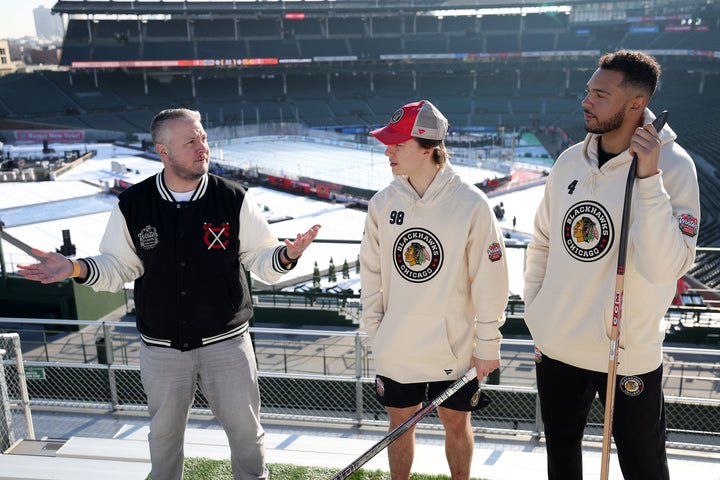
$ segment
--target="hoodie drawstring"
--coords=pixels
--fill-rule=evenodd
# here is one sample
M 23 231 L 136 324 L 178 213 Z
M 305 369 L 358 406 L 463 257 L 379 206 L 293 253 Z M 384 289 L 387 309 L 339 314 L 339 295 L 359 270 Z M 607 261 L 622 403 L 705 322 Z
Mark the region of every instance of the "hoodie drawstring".
M 582 187 L 588 189 L 591 195 L 594 195 L 596 188 L 598 175 L 600 175 L 600 172 L 591 169 L 590 175 L 585 178 L 582 183 Z

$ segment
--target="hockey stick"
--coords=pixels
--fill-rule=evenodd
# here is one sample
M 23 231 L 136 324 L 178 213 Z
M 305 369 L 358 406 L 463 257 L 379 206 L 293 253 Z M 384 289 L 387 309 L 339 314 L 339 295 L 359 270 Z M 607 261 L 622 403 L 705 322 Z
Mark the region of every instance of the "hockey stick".
M 637 154 L 634 154 L 627 177 L 623 208 L 616 279 L 611 337 L 610 352 L 605 403 L 605 411 L 603 431 L 603 439 L 600 480 L 608 480 L 614 408 L 616 388 L 616 379 L 619 351 L 620 322 L 622 313 L 622 306 L 624 291 L 624 278 L 627 249 L 630 210 L 632 199 L 632 194 L 636 172 Z M 668 112 L 664 111 L 653 121 L 653 126 L 659 134 L 667 120 Z
M 332 480 L 341 480 L 345 479 L 357 470 L 416 424 L 435 409 L 439 405 L 474 378 L 476 377 L 476 368 L 473 367 L 462 377 L 457 380 L 429 403 L 418 411 L 389 433 L 339 473 L 332 478 Z

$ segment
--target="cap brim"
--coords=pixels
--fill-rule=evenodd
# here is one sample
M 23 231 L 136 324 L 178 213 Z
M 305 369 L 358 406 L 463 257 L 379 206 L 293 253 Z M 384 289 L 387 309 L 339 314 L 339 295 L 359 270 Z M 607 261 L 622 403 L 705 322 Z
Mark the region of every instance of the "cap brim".
M 398 131 L 393 129 L 389 125 L 368 133 L 373 136 L 379 140 L 382 143 L 386 145 L 394 145 L 408 141 L 414 137 Z

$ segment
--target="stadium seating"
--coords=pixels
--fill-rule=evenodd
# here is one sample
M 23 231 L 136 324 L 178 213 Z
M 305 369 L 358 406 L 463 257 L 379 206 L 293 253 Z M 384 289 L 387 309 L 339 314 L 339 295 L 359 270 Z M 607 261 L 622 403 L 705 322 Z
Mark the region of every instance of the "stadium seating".
M 344 56 L 350 55 L 348 44 L 343 40 L 329 41 L 326 39 L 303 39 L 298 41 L 298 48 L 300 53 L 300 57 L 306 58 Z
M 328 83 L 330 74 L 301 74 L 290 74 L 286 75 L 286 82 L 288 95 L 292 98 L 317 99 L 326 99 L 328 96 Z
M 205 38 L 212 38 L 235 39 L 235 22 L 231 19 L 214 19 L 212 20 L 198 19 L 193 22 L 193 37 L 198 39 Z
M 278 19 L 262 18 L 248 19 L 250 18 L 243 18 L 238 20 L 239 35 L 246 38 L 259 37 L 280 38 L 281 33 Z
M 705 52 L 720 50 L 720 30 L 711 14 L 698 30 L 698 22 L 680 24 L 669 19 L 641 23 L 651 29 L 635 30 L 633 22 L 609 19 L 580 26 L 567 14 L 450 15 L 438 17 L 402 8 L 395 12 L 382 9 L 344 14 L 337 5 L 324 12 L 321 6 L 302 20 L 253 5 L 233 7 L 243 12 L 234 18 L 213 13 L 209 15 L 183 16 L 85 20 L 70 16 L 63 44 L 62 65 L 85 61 L 289 59 L 265 66 L 242 64 L 238 66 L 92 70 L 0 76 L 0 115 L 79 128 L 92 128 L 144 133 L 158 109 L 182 105 L 198 109 L 208 126 L 299 121 L 314 128 L 370 127 L 385 124 L 398 106 L 423 98 L 431 100 L 446 114 L 452 126 L 554 127 L 563 129 L 573 143 L 582 140 L 586 133 L 582 124 L 581 105 L 588 78 L 596 67 L 596 55 L 565 56 L 520 56 L 524 53 L 563 51 L 607 52 L 622 48 Z M 720 227 L 715 227 L 720 203 L 715 192 L 720 191 L 720 137 L 714 124 L 707 121 L 707 109 L 720 103 L 720 78 L 715 58 L 672 55 L 659 56 L 664 73 L 651 107 L 657 110 L 667 107 L 679 142 L 698 157 L 703 211 L 700 244 L 720 245 Z M 693 271 L 709 284 L 720 285 L 720 261 L 705 259 Z M 413 55 L 424 57 L 421 62 L 407 57 Z
M 296 42 L 283 40 L 248 40 L 248 56 L 254 58 L 299 58 L 299 50 Z
M 49 114 L 63 113 L 73 106 L 72 100 L 65 95 L 59 94 L 58 89 L 40 73 L 26 74 L 16 73 L 0 77 L 0 99 L 10 111 L 21 116 L 42 116 Z
M 286 19 L 284 22 L 284 32 L 288 32 L 283 36 L 287 37 L 302 38 L 306 36 L 323 36 L 323 23 L 317 19 L 304 19 L 300 20 Z
M 187 40 L 177 40 L 170 41 L 168 40 L 160 41 L 148 41 L 143 44 L 142 55 L 142 59 L 147 60 L 179 60 L 190 59 L 194 57 L 193 50 L 193 44 Z
M 283 89 L 283 81 L 281 75 L 263 75 L 261 76 L 254 76 L 242 77 L 242 93 L 243 97 L 252 101 L 258 100 L 261 101 L 271 101 L 277 98 L 285 97 L 285 93 Z
M 64 72 L 44 72 L 45 78 L 64 93 L 80 111 L 102 111 L 122 109 L 126 107 L 126 102 L 116 94 L 114 90 L 107 87 L 101 83 L 96 86 L 91 75 L 85 74 L 77 74 L 71 75 Z
M 457 17 L 449 17 L 441 19 L 440 24 L 440 28 L 442 32 L 450 35 L 455 34 L 472 34 L 476 32 L 478 23 L 477 21 L 477 17 L 469 16 L 461 16 Z
M 146 25 L 146 30 L 148 39 L 155 39 L 184 38 L 188 38 L 188 28 L 186 20 L 163 20 L 161 21 L 148 21 Z
M 333 124 L 330 120 L 332 113 L 325 101 L 311 100 L 295 100 L 294 103 L 299 113 L 301 120 L 311 127 L 323 127 Z
M 520 51 L 552 51 L 556 50 L 556 40 L 554 35 L 549 35 L 545 33 L 522 33 L 520 39 Z
M 490 35 L 489 33 L 485 38 L 485 51 L 490 53 L 511 52 L 516 52 L 520 51 L 520 36 L 518 32 L 512 33 L 499 33 Z
M 519 15 L 500 15 L 498 16 L 486 16 L 481 19 L 481 28 L 483 31 L 498 32 L 520 32 L 521 28 L 521 23 L 522 17 Z
M 382 55 L 473 54 L 494 54 L 562 50 L 611 50 L 625 45 L 640 48 L 708 48 L 717 43 L 718 31 L 660 31 L 632 34 L 624 21 L 581 30 L 571 23 L 568 14 L 433 16 L 400 11 L 396 14 L 385 11 L 362 15 L 329 14 L 296 19 L 256 12 L 232 18 L 206 17 L 105 21 L 69 20 L 64 46 L 63 65 L 72 61 L 279 58 L 327 58 L 327 62 L 314 62 L 312 71 L 288 66 L 272 71 L 254 67 L 213 71 L 196 70 L 182 75 L 149 71 L 145 79 L 134 70 L 98 73 L 98 84 L 90 74 L 74 73 L 72 86 L 65 76 L 52 76 L 42 82 L 34 81 L 38 100 L 44 95 L 55 97 L 49 102 L 4 103 L 10 114 L 24 117 L 64 115 L 68 107 L 108 116 L 89 117 L 89 123 L 107 126 L 116 118 L 118 126 L 144 129 L 150 112 L 169 105 L 191 105 L 200 110 L 206 120 L 220 124 L 298 119 L 312 126 L 384 123 L 394 107 L 422 97 L 436 101 L 457 126 L 502 123 L 515 126 L 528 122 L 566 127 L 575 139 L 581 139 L 585 132 L 577 127 L 579 106 L 594 59 L 579 59 L 571 64 L 544 60 L 512 60 L 504 58 L 424 63 L 413 66 L 407 61 L 386 60 L 388 67 L 355 66 L 349 61 L 336 66 L 331 59 L 355 54 L 361 62 L 379 62 Z M 688 86 L 688 79 L 664 78 L 660 92 Z M 693 75 L 689 85 L 699 86 L 699 79 Z M 62 90 L 62 101 L 51 93 Z M 3 87 L 9 80 L 0 82 L 0 100 Z
M 355 17 L 357 18 L 330 18 L 328 21 L 328 34 L 332 36 L 339 36 L 362 35 L 367 33 L 364 25 L 362 19 Z
M 529 14 L 524 17 L 524 29 L 529 31 L 538 30 L 564 30 L 568 28 L 569 22 L 569 15 L 565 14 L 545 13 L 539 14 Z
M 404 53 L 411 54 L 439 54 L 448 52 L 447 41 L 447 37 L 444 35 L 436 33 L 425 33 L 427 34 L 408 36 L 404 37 L 405 46 Z
M 242 40 L 197 40 L 197 57 L 205 59 L 239 59 L 250 57 L 246 41 Z
M 398 18 L 386 16 L 380 17 L 371 17 L 372 29 L 372 34 L 376 36 L 389 35 L 398 35 L 400 31 L 399 27 L 400 23 Z

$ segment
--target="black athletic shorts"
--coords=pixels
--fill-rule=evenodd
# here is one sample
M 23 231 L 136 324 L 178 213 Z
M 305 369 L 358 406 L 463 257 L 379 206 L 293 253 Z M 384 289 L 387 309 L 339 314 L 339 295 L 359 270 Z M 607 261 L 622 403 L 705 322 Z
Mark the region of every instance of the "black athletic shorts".
M 405 408 L 417 405 L 434 399 L 455 382 L 453 381 L 446 381 L 411 383 L 406 384 L 397 382 L 387 377 L 376 375 L 376 397 L 380 404 L 386 407 Z M 490 398 L 481 390 L 477 378 L 469 382 L 442 403 L 441 406 L 455 411 L 475 411 L 485 407 L 491 402 Z

